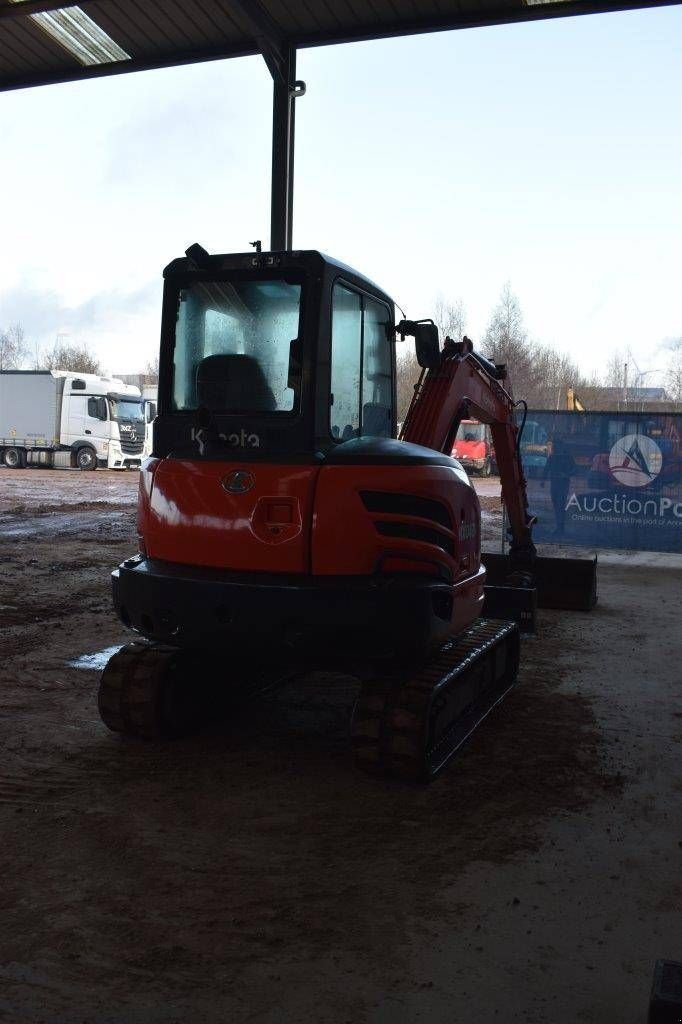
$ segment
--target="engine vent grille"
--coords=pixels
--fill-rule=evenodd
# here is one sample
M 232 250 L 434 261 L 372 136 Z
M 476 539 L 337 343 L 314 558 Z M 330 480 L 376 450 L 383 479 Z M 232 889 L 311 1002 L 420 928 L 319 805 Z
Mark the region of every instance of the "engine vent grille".
M 451 517 L 448 508 L 439 501 L 409 494 L 391 492 L 361 491 L 360 496 L 366 509 L 371 512 L 379 513 L 407 515 L 431 520 L 448 529 L 453 529 Z
M 379 521 L 373 524 L 378 532 L 384 536 L 410 539 L 435 545 L 454 558 L 454 544 L 453 540 L 445 536 L 438 531 L 410 523 Z

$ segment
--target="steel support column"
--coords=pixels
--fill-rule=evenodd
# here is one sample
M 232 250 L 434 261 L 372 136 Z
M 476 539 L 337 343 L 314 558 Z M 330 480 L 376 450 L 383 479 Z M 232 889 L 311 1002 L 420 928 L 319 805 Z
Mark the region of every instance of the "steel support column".
M 293 210 L 295 98 L 305 93 L 305 83 L 296 81 L 296 48 L 278 25 L 260 0 L 231 0 L 231 5 L 245 23 L 264 59 L 273 80 L 272 167 L 271 202 L 271 250 L 283 250 L 292 248 L 292 218 Z
M 273 75 L 272 169 L 271 198 L 271 250 L 291 249 L 292 245 L 294 169 L 295 113 L 295 100 L 297 89 L 295 77 L 296 65 L 296 52 L 293 47 L 287 46 L 277 74 Z

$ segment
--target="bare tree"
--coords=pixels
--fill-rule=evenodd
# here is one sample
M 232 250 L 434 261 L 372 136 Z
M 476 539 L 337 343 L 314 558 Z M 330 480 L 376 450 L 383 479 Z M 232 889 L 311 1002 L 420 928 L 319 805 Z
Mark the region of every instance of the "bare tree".
M 399 425 L 403 422 L 413 396 L 415 386 L 421 373 L 421 368 L 418 364 L 413 346 L 408 347 L 409 341 L 404 351 L 399 351 L 397 362 L 397 418 Z
M 520 305 L 518 298 L 512 290 L 510 282 L 506 281 L 497 304 L 493 310 L 483 343 L 488 355 L 494 356 L 496 352 L 501 352 L 510 347 L 524 346 L 527 342 L 527 334 Z
M 555 409 L 565 407 L 567 389 L 572 388 L 578 391 L 592 383 L 569 356 L 546 344 L 541 344 L 528 338 L 519 301 L 507 281 L 493 311 L 482 344 L 483 353 L 494 362 L 506 364 L 509 383 L 517 398 L 526 400 L 530 407 Z
M 533 380 L 534 375 L 532 346 L 529 342 L 519 301 L 511 288 L 509 281 L 504 286 L 497 304 L 493 310 L 482 344 L 483 353 L 495 363 L 506 365 L 509 378 L 514 388 L 520 397 L 525 397 Z
M 15 323 L 4 329 L 0 329 L 0 370 L 18 369 L 26 355 L 27 347 L 24 329 L 20 323 Z
M 532 363 L 532 377 L 526 384 L 526 393 L 518 392 L 518 396 L 526 399 L 529 404 L 537 408 L 565 409 L 568 390 L 572 388 L 579 396 L 582 389 L 593 386 L 598 383 L 596 377 L 589 378 L 580 369 L 570 356 L 549 346 L 535 342 L 530 347 Z
M 147 378 L 154 378 L 147 383 L 158 383 L 159 371 L 159 355 L 157 354 L 148 360 L 143 369 L 143 375 Z
M 627 375 L 626 366 L 628 362 L 628 355 L 619 350 L 615 350 L 609 357 L 607 363 L 604 381 L 606 386 L 624 389 L 627 383 Z
M 40 357 L 40 369 L 53 370 L 64 370 L 74 372 L 98 374 L 102 373 L 101 364 L 85 343 L 79 344 L 65 342 L 62 338 L 58 338 L 52 348 L 43 353 Z
M 466 332 L 467 322 L 466 311 L 461 298 L 453 302 L 447 302 L 441 294 L 435 301 L 433 319 L 439 329 L 441 340 L 448 336 L 459 343 Z
M 565 409 L 568 390 L 572 388 L 579 398 L 584 390 L 589 390 L 591 402 L 597 399 L 596 390 L 603 387 L 596 374 L 587 375 L 570 355 L 528 337 L 519 300 L 507 281 L 491 314 L 480 350 L 495 363 L 506 364 L 509 384 L 517 398 L 526 400 L 530 408 L 547 409 Z M 404 420 L 420 371 L 412 348 L 407 348 L 398 356 L 398 421 Z M 440 297 L 435 304 L 434 318 L 443 336 L 448 335 L 458 340 L 466 328 L 465 312 L 462 302 L 448 303 Z M 607 372 L 607 384 L 613 380 L 615 386 L 623 386 L 624 365 L 628 357 L 617 352 L 612 355 Z
M 670 339 L 666 345 L 672 352 L 667 368 L 665 382 L 666 390 L 671 400 L 678 402 L 682 401 L 682 335 L 681 337 Z

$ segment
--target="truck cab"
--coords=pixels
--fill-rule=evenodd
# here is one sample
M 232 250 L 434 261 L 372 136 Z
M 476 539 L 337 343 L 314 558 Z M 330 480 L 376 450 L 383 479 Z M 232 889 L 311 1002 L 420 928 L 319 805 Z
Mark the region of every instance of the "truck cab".
M 55 371 L 55 376 L 64 378 L 61 414 L 61 444 L 76 452 L 76 464 L 81 468 L 96 468 L 90 465 L 94 454 L 98 467 L 116 469 L 139 468 L 142 459 L 146 433 L 145 408 L 138 388 L 116 379 L 89 374 L 75 374 L 64 371 Z
M 144 457 L 148 428 L 145 405 L 138 388 L 124 383 L 120 379 L 62 370 L 42 371 L 11 370 L 0 372 L 0 463 L 11 469 L 33 466 L 93 470 L 99 467 L 116 469 L 139 468 Z

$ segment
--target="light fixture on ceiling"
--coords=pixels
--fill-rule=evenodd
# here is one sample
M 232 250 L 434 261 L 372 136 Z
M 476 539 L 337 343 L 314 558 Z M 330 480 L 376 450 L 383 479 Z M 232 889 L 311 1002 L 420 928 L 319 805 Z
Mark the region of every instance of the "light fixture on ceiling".
M 49 36 L 86 66 L 118 62 L 131 59 L 129 54 L 118 45 L 104 30 L 79 7 L 76 6 L 57 10 L 29 15 L 30 19 L 35 23 Z M 11 0 L 20 5 L 22 0 Z

